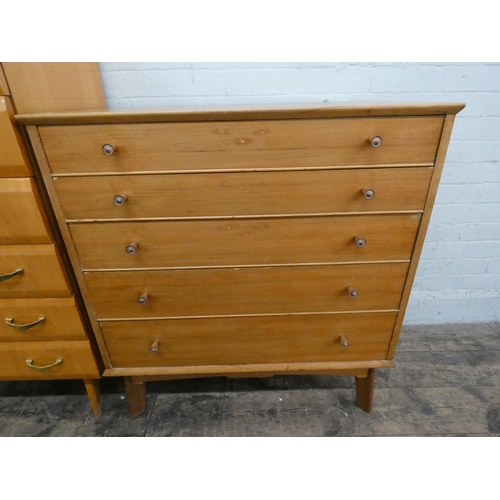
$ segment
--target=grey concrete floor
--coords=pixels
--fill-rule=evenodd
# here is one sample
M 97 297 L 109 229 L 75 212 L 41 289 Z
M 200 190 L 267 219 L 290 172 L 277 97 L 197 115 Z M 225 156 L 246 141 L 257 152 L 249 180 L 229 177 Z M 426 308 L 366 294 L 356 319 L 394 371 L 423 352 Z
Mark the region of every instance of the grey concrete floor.
M 352 377 L 294 376 L 279 376 L 266 379 L 235 379 L 217 378 L 147 383 L 147 412 L 133 421 L 128 418 L 123 379 L 103 379 L 101 384 L 103 413 L 99 419 L 94 418 L 82 381 L 20 382 L 0 382 L 0 436 L 303 436 L 500 436 L 500 323 L 408 326 L 403 329 L 395 358 L 397 368 L 377 371 L 373 411 L 367 415 L 355 405 L 354 381 Z

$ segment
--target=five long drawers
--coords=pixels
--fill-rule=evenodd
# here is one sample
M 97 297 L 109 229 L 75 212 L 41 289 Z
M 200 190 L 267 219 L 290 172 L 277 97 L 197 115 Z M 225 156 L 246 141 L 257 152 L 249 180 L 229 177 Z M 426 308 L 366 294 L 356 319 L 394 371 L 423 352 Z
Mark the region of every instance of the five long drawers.
M 433 164 L 444 120 L 442 116 L 403 117 L 284 120 L 178 123 L 159 123 L 84 125 L 38 127 L 52 174 L 75 173 L 198 170 L 313 167 L 343 165 L 382 165 Z M 382 137 L 381 147 L 372 147 L 371 140 L 375 137 Z M 104 145 L 111 145 L 110 155 L 103 154 Z
M 154 175 L 75 177 L 55 177 L 54 183 L 66 220 L 101 220 L 194 217 L 216 217 L 340 213 L 360 213 L 402 211 L 422 211 L 424 206 L 433 168 L 410 168 L 270 172 L 218 173 Z M 375 196 L 365 197 L 365 190 L 372 190 Z M 115 197 L 123 198 L 124 204 L 115 204 Z
M 66 222 L 64 237 L 72 249 L 74 265 L 85 290 L 85 300 L 113 368 L 289 363 L 331 361 L 364 361 L 390 359 L 389 348 L 427 202 L 446 113 L 394 115 L 389 108 L 384 116 L 358 115 L 352 118 L 292 115 L 287 119 L 252 117 L 245 119 L 194 117 L 155 120 L 154 115 L 125 118 L 102 115 L 95 124 L 90 117 L 38 125 L 38 133 L 43 146 L 45 175 L 53 179 L 49 190 L 59 219 Z
M 103 322 L 101 326 L 114 367 L 148 367 L 232 364 L 341 361 L 357 360 L 384 359 L 395 318 L 395 313 L 362 313 L 352 314 L 308 315 L 169 320 L 147 321 Z

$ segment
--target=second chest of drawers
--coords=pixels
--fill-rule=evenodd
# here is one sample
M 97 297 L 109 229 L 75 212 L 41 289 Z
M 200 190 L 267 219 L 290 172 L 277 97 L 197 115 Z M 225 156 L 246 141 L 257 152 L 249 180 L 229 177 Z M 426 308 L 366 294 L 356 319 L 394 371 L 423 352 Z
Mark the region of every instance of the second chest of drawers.
M 359 405 L 370 411 L 375 368 L 390 367 L 444 159 L 453 120 L 461 105 L 424 106 L 332 107 L 234 111 L 225 110 L 146 113 L 104 113 L 21 117 L 29 131 L 106 365 L 105 376 L 126 376 L 132 417 L 143 411 L 144 381 L 166 378 L 219 375 L 238 376 L 311 373 L 355 375 Z

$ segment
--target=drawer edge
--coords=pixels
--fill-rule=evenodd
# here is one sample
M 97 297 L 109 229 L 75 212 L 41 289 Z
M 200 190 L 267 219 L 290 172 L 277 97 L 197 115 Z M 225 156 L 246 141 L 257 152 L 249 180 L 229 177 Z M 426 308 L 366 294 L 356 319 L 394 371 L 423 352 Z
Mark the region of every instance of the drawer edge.
M 360 362 L 352 361 L 347 362 L 293 363 L 265 364 L 233 365 L 217 365 L 193 366 L 142 368 L 118 368 L 106 369 L 102 375 L 106 377 L 119 376 L 184 376 L 236 376 L 268 376 L 282 374 L 290 375 L 295 374 L 300 375 L 313 374 L 317 374 L 334 371 L 366 370 L 372 368 L 392 368 L 396 366 L 393 360 L 373 360 Z

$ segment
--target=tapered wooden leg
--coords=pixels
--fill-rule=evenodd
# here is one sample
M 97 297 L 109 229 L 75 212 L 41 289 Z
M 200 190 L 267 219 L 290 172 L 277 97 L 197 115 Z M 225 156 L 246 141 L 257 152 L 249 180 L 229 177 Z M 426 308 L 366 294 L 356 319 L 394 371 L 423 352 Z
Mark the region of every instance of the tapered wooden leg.
M 372 408 L 374 388 L 375 376 L 375 368 L 368 369 L 367 377 L 364 378 L 356 377 L 355 376 L 357 405 L 366 412 L 371 412 Z
M 101 416 L 101 401 L 100 392 L 99 379 L 86 379 L 83 380 L 95 417 L 98 418 Z
M 145 387 L 145 382 L 134 382 L 134 379 L 131 377 L 125 377 L 125 381 L 126 391 L 129 409 L 129 415 L 131 419 L 134 419 L 140 415 L 145 412 L 145 402 L 146 398 Z

